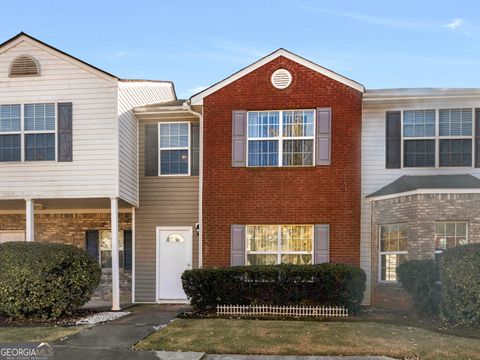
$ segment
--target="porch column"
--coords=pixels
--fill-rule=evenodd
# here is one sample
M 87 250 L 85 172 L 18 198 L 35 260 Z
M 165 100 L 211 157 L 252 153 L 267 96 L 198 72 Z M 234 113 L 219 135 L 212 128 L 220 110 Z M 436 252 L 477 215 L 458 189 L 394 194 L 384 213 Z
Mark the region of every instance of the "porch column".
M 116 311 L 120 310 L 120 303 L 119 280 L 119 257 L 118 234 L 118 198 L 111 198 L 111 226 L 112 248 L 112 307 L 112 311 Z
M 26 241 L 29 242 L 33 242 L 34 240 L 34 200 L 32 199 L 26 199 Z

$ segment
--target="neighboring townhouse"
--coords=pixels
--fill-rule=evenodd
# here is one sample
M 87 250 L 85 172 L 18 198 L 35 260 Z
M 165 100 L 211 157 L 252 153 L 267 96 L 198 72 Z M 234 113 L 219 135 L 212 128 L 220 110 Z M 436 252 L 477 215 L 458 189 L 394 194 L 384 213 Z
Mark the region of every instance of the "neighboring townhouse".
M 71 244 L 85 249 L 100 262 L 103 271 L 102 284 L 97 291 L 95 297 L 110 299 L 113 285 L 113 308 L 119 308 L 119 288 L 122 294 L 122 302 L 131 302 L 132 270 L 134 263 L 134 212 L 139 203 L 137 167 L 137 122 L 132 110 L 135 106 L 177 99 L 172 82 L 126 81 L 86 63 L 25 34 L 21 33 L 0 45 L 0 242 L 16 240 L 58 242 Z M 114 251 L 117 244 L 119 252 Z
M 417 89 L 365 90 L 362 85 L 281 48 L 188 99 L 177 99 L 171 81 L 123 80 L 22 33 L 0 45 L 0 242 L 16 240 L 63 242 L 83 248 L 101 263 L 103 276 L 94 298 L 112 301 L 112 309 L 118 309 L 121 302 L 186 302 L 180 276 L 187 268 L 288 263 L 295 264 L 346 263 L 363 267 L 368 278 L 364 303 L 393 307 L 405 306 L 409 299 L 397 283 L 396 268 L 405 259 L 434 258 L 446 248 L 480 240 L 480 109 L 480 89 Z
M 470 242 L 480 242 L 480 140 L 480 89 L 390 89 L 386 90 L 369 90 L 364 93 L 362 123 L 362 266 L 367 272 L 371 289 L 371 304 L 393 307 L 406 306 L 408 299 L 397 282 L 396 267 L 405 260 L 437 258 L 444 249 Z
M 181 273 L 187 268 L 201 266 L 205 267 L 286 263 L 299 264 L 313 264 L 331 261 L 360 265 L 360 241 L 361 117 L 363 86 L 355 82 L 283 49 L 280 49 L 187 100 L 139 107 L 134 110 L 139 120 L 140 188 L 140 206 L 136 213 L 136 301 L 147 302 L 185 299 L 180 280 Z

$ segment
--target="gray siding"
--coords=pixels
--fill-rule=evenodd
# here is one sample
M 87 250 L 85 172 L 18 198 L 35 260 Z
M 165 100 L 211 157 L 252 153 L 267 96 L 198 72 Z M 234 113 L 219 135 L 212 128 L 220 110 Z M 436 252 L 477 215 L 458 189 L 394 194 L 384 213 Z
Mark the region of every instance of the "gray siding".
M 135 253 L 136 260 L 135 297 L 136 302 L 156 302 L 155 292 L 156 288 L 156 226 L 189 226 L 194 227 L 198 220 L 199 176 L 171 176 L 165 177 L 145 176 L 144 166 L 145 124 L 159 122 L 154 120 L 139 120 L 139 182 L 140 204 L 135 216 L 136 220 Z M 193 230 L 193 256 L 192 263 L 194 267 L 198 267 L 198 238 Z M 189 120 L 198 122 L 197 119 L 182 118 L 177 120 L 184 121 Z M 170 120 L 162 119 L 163 123 Z

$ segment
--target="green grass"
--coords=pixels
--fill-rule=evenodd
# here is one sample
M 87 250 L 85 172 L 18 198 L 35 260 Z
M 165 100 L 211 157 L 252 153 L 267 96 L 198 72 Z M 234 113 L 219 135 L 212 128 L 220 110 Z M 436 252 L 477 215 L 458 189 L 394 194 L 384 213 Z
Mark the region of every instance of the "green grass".
M 0 342 L 11 342 L 48 341 L 53 341 L 58 340 L 64 337 L 72 335 L 84 329 L 82 326 L 68 327 L 53 326 L 35 327 L 13 327 L 0 327 Z
M 325 355 L 381 355 L 404 359 L 440 360 L 445 359 L 480 359 L 480 339 L 460 337 L 409 326 L 367 321 L 341 322 L 253 320 L 209 319 L 177 319 L 166 327 L 154 333 L 134 346 L 137 350 L 199 351 L 212 354 L 220 353 L 241 354 Z

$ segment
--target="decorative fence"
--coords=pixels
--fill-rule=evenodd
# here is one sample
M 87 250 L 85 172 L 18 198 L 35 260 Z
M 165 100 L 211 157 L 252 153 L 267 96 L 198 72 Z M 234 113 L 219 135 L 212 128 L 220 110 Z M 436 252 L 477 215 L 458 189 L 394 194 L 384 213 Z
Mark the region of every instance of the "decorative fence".
M 304 317 L 348 317 L 348 309 L 341 307 L 309 306 L 280 306 L 258 305 L 217 305 L 217 315 L 227 315 L 250 316 L 281 316 Z

